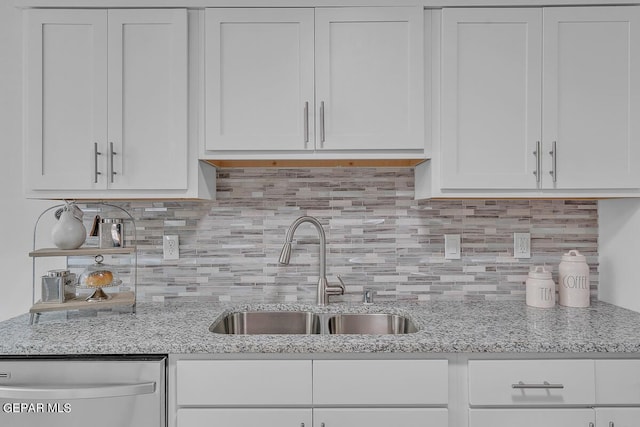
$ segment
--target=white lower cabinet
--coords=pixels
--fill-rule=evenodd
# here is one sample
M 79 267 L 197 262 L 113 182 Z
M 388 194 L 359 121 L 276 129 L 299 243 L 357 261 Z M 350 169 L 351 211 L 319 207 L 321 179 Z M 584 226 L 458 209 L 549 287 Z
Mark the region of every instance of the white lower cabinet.
M 170 395 L 174 415 L 169 427 L 255 427 L 401 427 L 425 426 L 434 427 L 449 427 L 448 401 L 448 360 L 282 360 L 175 360 L 175 384 Z
M 543 427 L 593 427 L 594 419 L 594 413 L 593 409 L 586 408 L 584 409 L 469 409 L 469 427 Z
M 313 414 L 313 423 L 314 427 L 357 427 L 361 426 L 374 427 L 412 427 L 416 426 L 445 427 L 448 425 L 448 409 L 440 408 L 407 408 L 403 409 L 395 408 L 327 408 L 325 409 L 314 409 Z

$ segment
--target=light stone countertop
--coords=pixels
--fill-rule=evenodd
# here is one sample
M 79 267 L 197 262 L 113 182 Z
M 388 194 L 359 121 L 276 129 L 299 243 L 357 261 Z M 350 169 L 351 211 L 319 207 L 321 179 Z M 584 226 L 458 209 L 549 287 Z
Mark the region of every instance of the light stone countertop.
M 193 302 L 140 303 L 136 313 L 65 319 L 63 315 L 43 314 L 39 324 L 28 326 L 29 315 L 23 315 L 0 323 L 0 356 L 119 354 L 214 354 L 259 353 L 264 354 L 351 353 L 640 353 L 640 314 L 599 301 L 585 309 L 558 307 L 551 309 L 528 308 L 523 302 L 462 302 L 382 303 L 369 306 L 337 303 L 324 308 L 306 304 L 222 304 Z M 405 315 L 412 319 L 420 331 L 416 333 L 403 335 L 260 335 L 240 336 L 213 334 L 207 330 L 216 318 L 230 311 L 255 310 L 293 310 L 297 309 L 324 312 L 381 312 Z

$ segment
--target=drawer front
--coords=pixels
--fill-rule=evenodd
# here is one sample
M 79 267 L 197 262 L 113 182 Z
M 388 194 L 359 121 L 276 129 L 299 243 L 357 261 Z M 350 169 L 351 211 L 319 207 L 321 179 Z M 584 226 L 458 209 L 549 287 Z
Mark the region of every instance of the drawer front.
M 179 409 L 177 417 L 177 427 L 210 427 L 214 426 L 235 427 L 260 426 L 261 427 L 312 427 L 312 409 L 245 409 Z
M 469 412 L 469 427 L 585 427 L 592 426 L 595 418 L 593 409 L 478 409 L 471 409 Z
M 640 404 L 640 360 L 595 360 L 595 367 L 596 389 L 596 404 L 621 404 L 636 405 Z
M 506 361 L 469 361 L 469 401 L 471 406 L 551 406 L 574 405 L 588 405 L 595 403 L 595 391 L 594 362 L 590 360 L 530 360 Z
M 196 405 L 222 406 L 237 405 L 243 406 L 266 405 L 310 405 L 312 401 L 312 362 L 307 360 L 270 360 L 264 361 L 246 360 L 236 361 L 208 360 L 204 361 L 186 360 L 177 362 L 177 402 L 179 406 Z
M 313 382 L 314 404 L 319 405 L 425 405 L 446 406 L 448 401 L 448 362 L 444 360 L 322 360 L 313 362 L 314 384 Z

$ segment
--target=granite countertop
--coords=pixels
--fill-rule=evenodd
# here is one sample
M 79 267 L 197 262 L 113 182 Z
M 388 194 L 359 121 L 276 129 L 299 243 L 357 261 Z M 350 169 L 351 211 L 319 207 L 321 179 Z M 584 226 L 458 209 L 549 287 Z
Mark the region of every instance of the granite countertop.
M 325 308 L 302 304 L 241 304 L 231 305 L 197 302 L 144 303 L 138 305 L 136 313 L 90 317 L 66 318 L 49 314 L 42 315 L 40 323 L 30 326 L 26 314 L 0 323 L 0 355 L 144 354 L 235 353 L 445 353 L 596 353 L 640 353 L 640 313 L 597 301 L 587 309 L 557 307 L 550 309 L 538 309 L 525 306 L 524 302 L 454 302 L 386 303 L 370 305 L 332 304 Z M 299 309 L 323 312 L 385 312 L 409 316 L 421 331 L 404 335 L 266 335 L 238 336 L 214 334 L 208 331 L 210 324 L 218 317 L 232 310 L 281 310 Z

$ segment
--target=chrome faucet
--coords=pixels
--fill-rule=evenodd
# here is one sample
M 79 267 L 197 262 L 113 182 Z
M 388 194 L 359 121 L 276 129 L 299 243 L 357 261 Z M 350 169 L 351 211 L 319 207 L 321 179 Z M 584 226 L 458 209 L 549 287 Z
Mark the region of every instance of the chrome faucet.
M 299 225 L 306 222 L 311 223 L 318 231 L 320 244 L 319 259 L 319 275 L 317 289 L 317 304 L 324 307 L 329 301 L 329 295 L 340 295 L 344 294 L 345 288 L 341 278 L 338 276 L 340 283 L 339 285 L 329 285 L 326 276 L 326 239 L 324 230 L 321 224 L 316 218 L 309 216 L 301 216 L 292 223 L 287 232 L 284 245 L 279 258 L 279 263 L 283 265 L 289 265 L 292 247 L 291 246 L 294 234 Z

